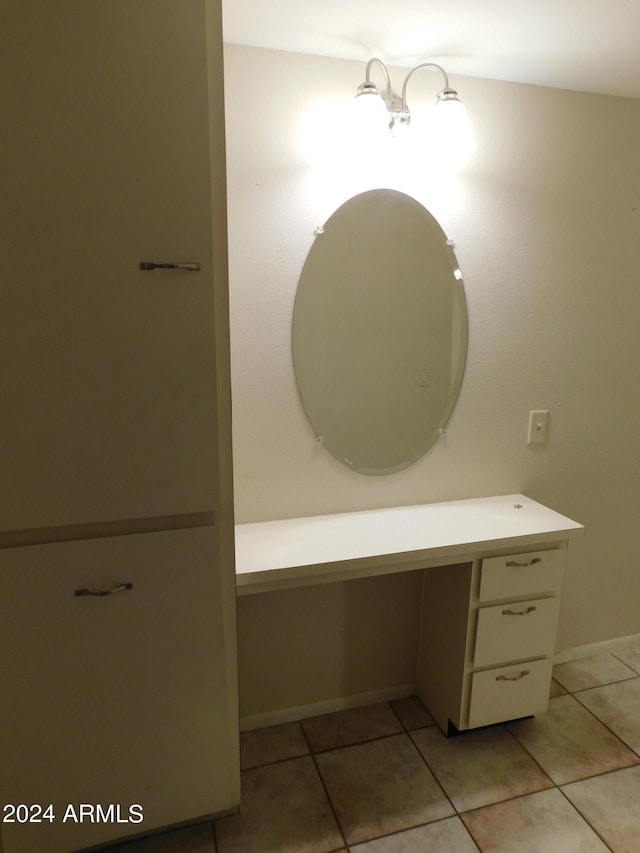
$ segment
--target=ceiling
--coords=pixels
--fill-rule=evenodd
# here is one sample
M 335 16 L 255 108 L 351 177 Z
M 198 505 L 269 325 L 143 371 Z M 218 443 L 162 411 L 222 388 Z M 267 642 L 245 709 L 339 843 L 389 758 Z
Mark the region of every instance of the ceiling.
M 389 64 L 410 67 L 427 60 L 441 63 L 451 75 L 458 74 L 612 95 L 640 98 L 640 0 L 448 0 L 276 0 L 222 0 L 225 42 L 361 61 L 377 56 Z

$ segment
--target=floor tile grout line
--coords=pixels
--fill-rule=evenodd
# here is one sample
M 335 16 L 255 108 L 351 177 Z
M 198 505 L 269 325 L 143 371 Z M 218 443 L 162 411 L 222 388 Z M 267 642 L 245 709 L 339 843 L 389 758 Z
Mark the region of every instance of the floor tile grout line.
M 512 796 L 481 806 L 474 807 L 467 809 L 458 809 L 453 801 L 446 792 L 435 771 L 430 765 L 426 758 L 414 743 L 427 767 L 434 777 L 439 786 L 449 801 L 457 816 L 459 816 L 483 808 L 500 803 L 504 803 L 545 790 L 550 790 L 554 787 L 559 787 L 524 745 L 520 743 L 513 733 L 508 728 L 508 723 L 494 724 L 491 728 L 501 728 L 512 737 L 519 747 L 523 749 L 545 777 L 551 783 L 548 787 Z M 462 731 L 459 736 L 463 736 L 467 733 Z
M 563 783 L 556 783 L 549 775 L 539 763 L 535 757 L 523 743 L 521 743 L 516 734 L 507 728 L 510 734 L 514 737 L 519 744 L 552 782 L 557 788 L 561 785 L 593 778 L 631 766 L 636 766 L 640 761 L 640 756 L 635 749 L 625 742 L 622 737 L 612 730 L 610 726 L 603 721 L 590 709 L 582 703 L 576 693 L 596 688 L 584 688 L 573 692 L 569 691 L 565 694 L 573 697 L 580 705 L 585 710 L 617 740 L 628 749 L 635 754 L 638 760 L 632 764 L 607 770 Z M 561 698 L 561 696 L 550 697 L 549 702 L 555 699 Z M 621 683 L 625 681 L 629 681 L 634 679 L 624 679 L 620 682 L 610 682 L 613 683 Z M 504 725 L 508 728 L 509 723 L 515 721 L 507 721 Z M 596 686 L 607 687 L 608 683 Z
M 625 741 L 623 737 L 612 729 L 611 726 L 601 719 L 595 712 L 582 702 L 577 693 L 584 692 L 584 689 L 571 694 L 584 710 L 585 710 L 611 734 L 615 738 L 635 755 L 637 759 L 636 763 L 640 763 L 640 756 L 635 748 Z M 610 685 L 606 684 L 601 687 L 606 687 Z M 603 774 L 594 774 L 598 776 Z M 612 682 L 615 683 L 623 683 L 621 682 Z M 586 688 L 589 689 L 596 689 L 594 688 Z
M 556 786 L 560 793 L 569 804 L 580 816 L 606 847 L 612 853 L 617 853 L 608 844 L 594 825 L 590 821 L 586 814 L 584 814 L 576 804 L 572 802 L 565 792 L 563 791 L 561 786 Z M 585 780 L 576 780 L 580 782 Z M 617 771 L 609 771 L 613 773 Z M 570 785 L 574 783 L 566 783 Z
M 217 836 L 216 827 L 216 823 L 215 819 L 211 821 L 211 825 L 213 842 L 213 847 L 214 853 L 219 853 L 219 846 Z
M 591 686 L 577 688 L 571 692 L 572 694 L 585 692 L 589 690 L 592 690 L 604 688 L 618 684 L 628 683 L 640 678 L 640 674 L 634 674 L 633 676 L 617 679 L 599 684 L 589 685 Z
M 400 716 L 396 710 L 390 702 L 385 702 L 386 706 L 390 709 L 393 715 L 400 724 L 405 731 L 407 728 L 403 722 L 400 718 Z
M 314 755 L 323 755 L 343 749 L 349 749 L 381 740 L 384 740 L 401 735 L 408 734 L 405 730 L 369 738 L 342 745 L 319 750 L 311 753 Z
M 317 774 L 323 789 L 325 797 L 333 815 L 337 827 L 343 841 L 342 847 L 348 848 L 349 846 L 344 829 L 340 820 L 324 779 L 317 763 L 315 755 L 311 753 L 311 757 Z
M 551 791 L 559 786 L 552 784 L 551 786 L 533 791 L 528 791 L 488 803 L 470 808 L 457 813 L 460 817 L 479 811 L 500 805 L 504 805 L 511 802 L 524 799 L 547 791 Z
M 340 821 L 335 807 L 328 790 L 316 759 L 316 754 L 313 752 L 310 740 L 304 727 L 302 721 L 298 721 L 302 734 L 309 749 L 309 754 L 313 762 L 314 767 L 321 784 L 325 797 L 333 815 L 337 827 L 342 839 L 344 848 L 349 848 L 344 830 Z
M 459 816 L 460 813 L 456 807 L 453 801 L 449 796 L 446 791 L 438 776 L 425 757 L 417 745 L 413 737 L 411 732 L 407 732 L 407 734 L 411 743 L 429 772 L 432 776 L 443 794 L 453 810 L 455 815 Z M 431 728 L 431 726 L 427 726 L 420 729 L 416 729 L 413 731 L 419 731 L 426 728 Z
M 245 773 L 260 769 L 264 767 L 269 767 L 284 763 L 285 762 L 308 757 L 312 754 L 312 752 L 292 755 L 282 758 L 266 761 L 266 762 L 242 768 L 240 773 Z
M 516 742 L 527 754 L 534 763 L 547 778 L 556 789 L 562 784 L 572 784 L 569 782 L 558 783 L 550 776 L 535 756 L 525 744 L 521 742 L 517 734 L 508 727 L 512 723 L 517 722 L 517 720 L 508 720 L 502 724 Z M 555 699 L 560 699 L 561 696 L 553 696 L 549 698 L 549 704 Z M 568 690 L 562 696 L 573 696 L 573 694 Z M 574 779 L 575 783 L 582 780 Z M 600 776 L 600 773 L 596 773 L 595 776 Z M 592 777 L 588 776 L 584 778 L 590 779 Z
M 532 761 L 539 769 L 546 779 L 548 779 L 552 786 L 557 787 L 557 783 L 544 768 L 538 760 L 524 744 L 519 740 L 517 736 L 509 727 L 509 723 L 514 721 L 508 721 L 503 724 L 505 730 L 525 753 L 527 754 Z M 542 790 L 550 790 L 550 788 L 545 789 L 539 789 Z
M 549 791 L 557 790 L 584 821 L 587 825 L 597 836 L 611 853 L 616 853 L 604 840 L 598 831 L 589 820 L 569 798 L 565 793 L 560 786 L 554 783 L 552 787 L 516 795 L 511 797 L 482 806 L 475 807 L 457 815 L 462 819 L 462 815 L 484 810 L 492 807 L 509 803 Z M 472 835 L 471 830 L 465 825 L 470 835 Z M 611 774 L 618 771 L 612 770 Z M 580 782 L 585 780 L 575 780 Z M 567 784 L 575 784 L 573 783 L 564 783 Z
M 407 728 L 404 722 L 399 715 L 391 703 L 392 702 L 386 702 L 387 706 L 388 706 L 402 728 L 407 732 Z
M 585 687 L 579 687 L 572 690 L 564 685 L 558 678 L 557 676 L 552 676 L 556 682 L 562 686 L 564 690 L 565 690 L 572 695 L 578 692 L 606 687 L 614 684 L 618 684 L 630 681 L 640 677 L 639 673 L 629 667 L 629 669 L 635 674 L 624 678 L 618 678 L 611 681 L 607 681 L 590 685 Z
M 483 851 L 478 840 L 474 837 L 472 830 L 467 826 L 458 814 L 458 819 L 462 824 L 472 841 L 480 853 L 483 853 Z
M 590 776 L 566 782 L 556 785 L 556 787 L 561 788 L 567 787 L 571 785 L 595 780 L 624 771 L 633 769 L 639 766 L 636 764 L 626 766 L 622 767 L 612 768 L 606 771 Z
M 611 652 L 612 656 L 614 657 L 634 672 L 640 677 L 640 671 L 637 670 L 631 665 L 625 661 L 620 657 L 620 653 Z M 626 650 L 629 651 L 635 651 L 640 653 L 640 650 L 636 649 Z
M 402 835 L 413 830 L 436 825 L 454 819 L 460 820 L 460 821 L 472 840 L 478 851 L 482 852 L 482 850 L 471 833 L 458 814 L 454 814 L 417 824 L 380 835 L 366 841 L 361 841 L 354 843 L 354 847 L 359 844 L 368 843 L 382 839 L 387 839 Z
M 286 757 L 270 760 L 246 767 L 241 768 L 241 773 L 251 772 L 251 771 L 266 767 L 277 765 L 287 761 L 308 757 L 308 756 L 313 754 L 310 752 L 291 755 L 287 755 Z

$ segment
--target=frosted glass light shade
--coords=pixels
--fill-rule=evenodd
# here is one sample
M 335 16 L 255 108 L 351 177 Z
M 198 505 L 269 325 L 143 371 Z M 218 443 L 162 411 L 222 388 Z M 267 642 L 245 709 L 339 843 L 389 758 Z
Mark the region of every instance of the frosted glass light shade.
M 465 107 L 458 98 L 452 97 L 439 98 L 431 111 L 430 122 L 430 131 L 435 137 L 434 142 L 438 148 L 458 165 L 465 162 L 476 147 L 476 142 L 473 132 Z
M 381 133 L 388 129 L 390 117 L 386 106 L 382 98 L 374 87 L 360 92 L 359 92 L 354 101 L 354 114 L 356 123 L 363 132 Z

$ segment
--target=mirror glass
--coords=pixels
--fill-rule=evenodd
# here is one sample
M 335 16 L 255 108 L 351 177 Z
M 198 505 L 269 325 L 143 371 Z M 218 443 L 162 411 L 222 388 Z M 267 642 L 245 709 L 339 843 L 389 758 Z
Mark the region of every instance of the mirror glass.
M 335 458 L 357 472 L 372 475 L 392 474 L 416 462 L 438 437 L 453 410 L 463 374 L 467 343 L 467 315 L 463 284 L 453 248 L 437 221 L 422 205 L 408 195 L 389 189 L 378 189 L 357 195 L 341 206 L 317 232 L 302 271 L 296 295 L 292 331 L 294 369 L 302 403 L 317 439 Z

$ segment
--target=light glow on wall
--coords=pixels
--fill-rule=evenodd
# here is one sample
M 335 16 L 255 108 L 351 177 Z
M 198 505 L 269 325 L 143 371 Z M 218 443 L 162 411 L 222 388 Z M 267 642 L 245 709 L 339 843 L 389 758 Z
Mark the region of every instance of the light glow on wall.
M 450 116 L 438 115 L 438 106 L 416 110 L 406 131 L 393 136 L 372 110 L 363 114 L 357 102 L 368 99 L 343 98 L 318 102 L 305 112 L 298 125 L 298 152 L 307 202 L 315 212 L 319 222 L 324 221 L 339 205 L 356 194 L 375 188 L 386 187 L 407 193 L 441 215 L 454 211 L 460 201 L 461 191 L 458 173 L 467 161 L 473 149 L 472 145 L 445 134 Z M 440 105 L 444 112 L 452 105 Z M 454 127 L 450 132 L 457 135 Z

